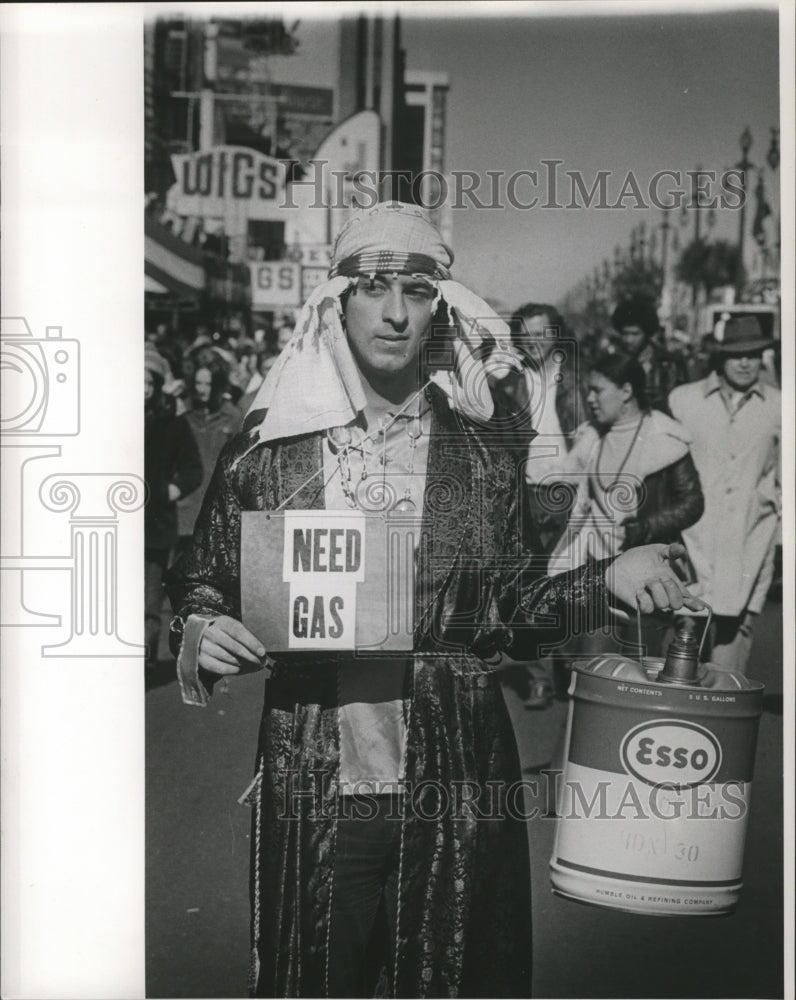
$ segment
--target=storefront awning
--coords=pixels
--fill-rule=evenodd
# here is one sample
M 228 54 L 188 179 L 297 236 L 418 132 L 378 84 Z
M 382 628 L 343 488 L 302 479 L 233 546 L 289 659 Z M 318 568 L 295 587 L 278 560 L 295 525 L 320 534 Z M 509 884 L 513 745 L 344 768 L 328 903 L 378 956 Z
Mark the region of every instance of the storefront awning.
M 149 216 L 145 216 L 145 278 L 154 282 L 160 288 L 151 289 L 147 286 L 146 291 L 152 290 L 159 294 L 169 293 L 181 299 L 197 300 L 206 288 L 206 276 L 202 251 L 179 239 L 167 228 Z
M 161 295 L 168 294 L 169 291 L 167 287 L 156 280 L 148 274 L 145 274 L 145 293 Z

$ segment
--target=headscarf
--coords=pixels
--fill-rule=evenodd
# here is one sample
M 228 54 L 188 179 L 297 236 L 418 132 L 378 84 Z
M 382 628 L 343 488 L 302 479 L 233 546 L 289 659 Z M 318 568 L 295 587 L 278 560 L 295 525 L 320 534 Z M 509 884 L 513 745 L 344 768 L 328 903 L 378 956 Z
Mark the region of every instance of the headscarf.
M 430 379 L 445 392 L 452 407 L 470 418 L 488 421 L 494 410 L 486 376 L 501 378 L 521 365 L 512 343 L 509 328 L 482 299 L 451 278 L 449 268 L 454 256 L 439 232 L 419 207 L 391 200 L 352 215 L 335 241 L 328 281 L 316 287 L 300 311 L 293 336 L 263 382 L 249 410 L 249 416 L 264 410 L 263 419 L 251 429 L 253 444 L 312 433 L 350 424 L 367 405 L 360 377 L 344 329 L 342 297 L 361 277 L 382 273 L 421 276 L 435 287 L 436 294 L 431 313 L 443 302 L 451 326 L 456 326 L 453 369 L 430 372 Z M 488 360 L 481 358 L 490 341 L 493 349 Z

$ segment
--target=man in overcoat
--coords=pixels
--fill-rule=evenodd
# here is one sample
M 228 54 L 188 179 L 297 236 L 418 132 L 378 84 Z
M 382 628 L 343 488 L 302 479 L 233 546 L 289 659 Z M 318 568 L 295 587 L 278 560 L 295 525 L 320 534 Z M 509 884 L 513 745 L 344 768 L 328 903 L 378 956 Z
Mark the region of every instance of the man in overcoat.
M 744 673 L 751 653 L 755 622 L 764 605 L 773 576 L 776 540 L 781 514 L 781 494 L 779 470 L 781 433 L 781 392 L 761 378 L 763 354 L 774 346 L 773 338 L 765 336 L 757 319 L 752 316 L 727 319 L 721 340 L 712 335 L 708 342 L 714 365 L 706 378 L 674 389 L 670 397 L 671 413 L 692 433 L 692 455 L 700 477 L 705 499 L 704 513 L 700 520 L 682 533 L 697 580 L 697 592 L 714 610 L 710 660 Z

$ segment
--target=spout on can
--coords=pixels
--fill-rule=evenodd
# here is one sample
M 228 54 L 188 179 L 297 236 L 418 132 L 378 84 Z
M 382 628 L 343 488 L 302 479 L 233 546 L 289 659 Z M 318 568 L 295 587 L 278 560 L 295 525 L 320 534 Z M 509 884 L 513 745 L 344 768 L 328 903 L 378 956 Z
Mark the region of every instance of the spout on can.
M 699 664 L 699 649 L 696 633 L 696 622 L 691 618 L 685 618 L 679 625 L 667 653 L 663 669 L 658 677 L 658 681 L 681 686 L 696 684 Z

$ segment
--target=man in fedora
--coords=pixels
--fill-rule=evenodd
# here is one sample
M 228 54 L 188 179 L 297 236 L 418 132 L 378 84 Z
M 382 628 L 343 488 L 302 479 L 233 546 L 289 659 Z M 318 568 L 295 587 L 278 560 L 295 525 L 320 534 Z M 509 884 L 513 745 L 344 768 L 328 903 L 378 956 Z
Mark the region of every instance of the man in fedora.
M 682 535 L 697 577 L 697 592 L 714 610 L 712 661 L 743 672 L 749 660 L 755 618 L 762 609 L 772 577 L 777 530 L 780 517 L 779 451 L 781 434 L 781 393 L 760 379 L 763 353 L 774 346 L 773 338 L 765 336 L 755 316 L 728 319 L 710 340 L 714 366 L 706 378 L 674 389 L 669 398 L 671 414 L 689 429 L 693 438 L 691 452 L 700 477 L 706 504 L 702 518 Z

